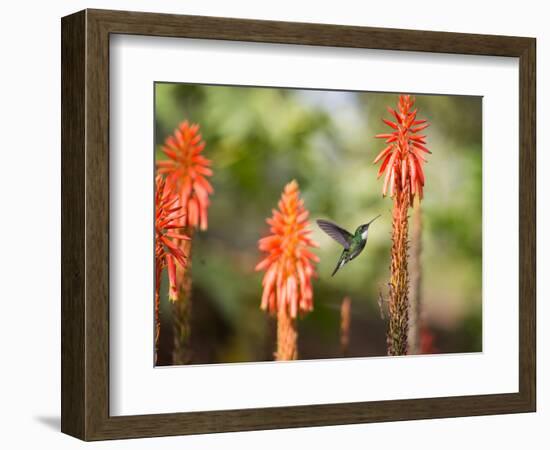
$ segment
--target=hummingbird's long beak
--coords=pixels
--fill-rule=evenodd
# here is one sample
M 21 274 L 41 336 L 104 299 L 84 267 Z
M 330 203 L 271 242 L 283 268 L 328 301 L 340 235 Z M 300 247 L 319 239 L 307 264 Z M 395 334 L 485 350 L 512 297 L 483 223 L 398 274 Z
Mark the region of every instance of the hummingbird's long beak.
M 380 217 L 381 217 L 381 214 L 377 216 L 369 222 L 368 223 L 367 225 L 371 226 L 369 225 L 374 222 L 374 221 Z

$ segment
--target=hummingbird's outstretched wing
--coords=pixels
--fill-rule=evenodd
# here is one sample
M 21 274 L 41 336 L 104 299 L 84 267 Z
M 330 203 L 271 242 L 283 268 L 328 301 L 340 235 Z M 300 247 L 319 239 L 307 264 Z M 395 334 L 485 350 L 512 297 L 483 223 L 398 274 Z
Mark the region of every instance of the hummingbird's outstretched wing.
M 344 229 L 333 223 L 329 221 L 320 219 L 316 221 L 318 225 L 322 230 L 336 241 L 342 245 L 345 249 L 349 249 L 353 235 Z

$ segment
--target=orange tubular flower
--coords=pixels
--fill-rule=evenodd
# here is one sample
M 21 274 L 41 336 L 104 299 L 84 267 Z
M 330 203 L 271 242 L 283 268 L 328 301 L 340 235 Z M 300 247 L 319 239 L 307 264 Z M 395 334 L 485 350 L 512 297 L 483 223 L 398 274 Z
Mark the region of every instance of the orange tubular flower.
M 207 211 L 209 204 L 209 195 L 213 193 L 213 189 L 207 178 L 213 173 L 210 167 L 211 161 L 201 154 L 205 147 L 198 124 L 190 124 L 186 120 L 175 129 L 174 134 L 166 139 L 161 149 L 169 159 L 157 161 L 158 173 L 165 174 L 169 182 L 174 185 L 180 197 L 185 214 L 182 219 L 183 226 L 203 229 L 207 230 Z
M 156 275 L 156 293 L 160 288 L 160 275 L 164 267 L 167 267 L 170 286 L 169 295 L 170 300 L 174 301 L 177 300 L 176 279 L 176 263 L 180 264 L 184 268 L 186 264 L 186 259 L 184 254 L 177 244 L 177 241 L 189 240 L 189 237 L 176 231 L 181 227 L 180 221 L 184 214 L 181 207 L 177 205 L 178 197 L 163 177 L 159 175 L 156 178 L 155 205 L 155 253 Z
M 177 300 L 178 291 L 176 285 L 176 264 L 184 268 L 186 264 L 186 258 L 176 242 L 190 239 L 186 235 L 182 234 L 177 231 L 181 226 L 179 222 L 183 214 L 180 207 L 176 204 L 180 198 L 174 192 L 162 176 L 157 175 L 156 179 L 155 194 L 155 362 L 156 360 L 158 343 L 160 335 L 160 287 L 162 271 L 167 266 L 169 282 L 169 299 L 173 301 Z
M 429 126 L 426 120 L 416 120 L 417 109 L 411 111 L 415 101 L 410 95 L 400 95 L 397 112 L 388 106 L 388 110 L 395 119 L 395 122 L 385 119 L 381 120 L 395 131 L 379 134 L 375 137 L 385 139 L 386 146 L 374 160 L 374 164 L 383 161 L 378 172 L 378 177 L 385 173 L 383 188 L 383 196 L 387 195 L 388 187 L 392 199 L 397 191 L 407 191 L 406 186 L 411 196 L 410 204 L 416 193 L 422 199 L 425 180 L 422 164 L 427 161 L 422 153 L 432 153 L 426 148 L 425 135 L 417 134 Z
M 420 333 L 420 354 L 435 354 L 439 352 L 439 349 L 435 345 L 435 337 L 434 335 L 427 326 L 422 326 Z
M 282 196 L 278 204 L 278 210 L 274 210 L 271 218 L 267 219 L 272 234 L 259 240 L 259 249 L 269 254 L 256 267 L 257 271 L 266 270 L 262 281 L 263 291 L 261 306 L 262 310 L 268 310 L 270 314 L 277 314 L 277 350 L 274 357 L 278 360 L 294 360 L 298 358 L 297 342 L 298 336 L 296 320 L 298 313 L 305 313 L 313 310 L 313 291 L 311 278 L 315 276 L 314 265 L 320 259 L 308 249 L 319 246 L 310 237 L 308 217 L 309 213 L 305 208 L 296 181 L 292 181 L 285 186 Z
M 273 216 L 267 220 L 272 234 L 259 240 L 259 249 L 269 255 L 256 266 L 257 271 L 266 270 L 262 281 L 263 289 L 261 308 L 273 314 L 279 311 L 284 311 L 294 320 L 297 316 L 298 312 L 305 313 L 313 310 L 313 292 L 311 278 L 315 276 L 314 264 L 320 260 L 308 248 L 319 246 L 310 237 L 308 217 L 309 213 L 304 206 L 304 202 L 301 198 L 297 181 L 292 181 L 285 186 L 282 196 L 278 204 L 278 210 L 273 210 Z

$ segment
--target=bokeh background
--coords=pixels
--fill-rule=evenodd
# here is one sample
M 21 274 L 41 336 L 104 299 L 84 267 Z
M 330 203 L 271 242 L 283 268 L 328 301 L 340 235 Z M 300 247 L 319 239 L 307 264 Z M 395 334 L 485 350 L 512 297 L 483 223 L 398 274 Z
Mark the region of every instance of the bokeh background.
M 382 180 L 376 180 L 377 168 L 371 163 L 384 144 L 373 135 L 390 130 L 380 119 L 390 117 L 385 107 L 396 107 L 399 93 L 354 92 L 155 83 L 155 129 L 156 159 L 165 158 L 159 147 L 183 119 L 199 123 L 206 145 L 205 156 L 212 160 L 214 174 L 211 179 L 215 192 L 211 198 L 208 230 L 194 235 L 192 274 L 193 281 L 191 331 L 192 364 L 274 360 L 275 321 L 259 309 L 262 273 L 253 272 L 261 256 L 256 242 L 269 232 L 265 221 L 278 201 L 285 183 L 297 179 L 312 221 L 313 237 L 319 244 L 318 279 L 314 280 L 314 311 L 299 321 L 299 359 L 340 358 L 340 306 L 345 295 L 351 298 L 352 311 L 348 357 L 382 356 L 386 354 L 386 324 L 380 314 L 378 301 L 379 291 L 386 295 L 389 270 L 392 201 L 381 196 Z M 422 297 L 425 337 L 434 353 L 479 352 L 482 348 L 482 101 L 480 97 L 415 94 L 420 119 L 428 119 L 427 144 L 433 153 L 425 166 L 426 182 L 423 209 Z M 313 219 L 326 218 L 353 232 L 358 225 L 367 222 L 379 213 L 383 216 L 372 225 L 366 250 L 331 279 L 331 274 L 342 248 L 318 228 Z M 161 296 L 161 333 L 157 364 L 171 365 L 171 312 L 164 278 Z

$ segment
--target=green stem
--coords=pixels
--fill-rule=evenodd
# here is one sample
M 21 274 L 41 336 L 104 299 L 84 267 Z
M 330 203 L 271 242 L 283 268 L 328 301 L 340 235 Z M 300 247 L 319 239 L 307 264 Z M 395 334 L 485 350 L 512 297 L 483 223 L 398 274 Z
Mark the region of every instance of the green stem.
M 177 267 L 177 278 L 179 281 L 178 300 L 172 303 L 172 319 L 173 325 L 174 345 L 172 355 L 172 364 L 179 365 L 189 364 L 192 358 L 191 349 L 191 317 L 192 303 L 191 299 L 192 283 L 191 270 L 192 254 L 191 250 L 192 246 L 193 228 L 189 227 L 185 230 L 185 234 L 192 239 L 188 241 L 182 241 L 182 248 L 186 256 L 186 268 Z

